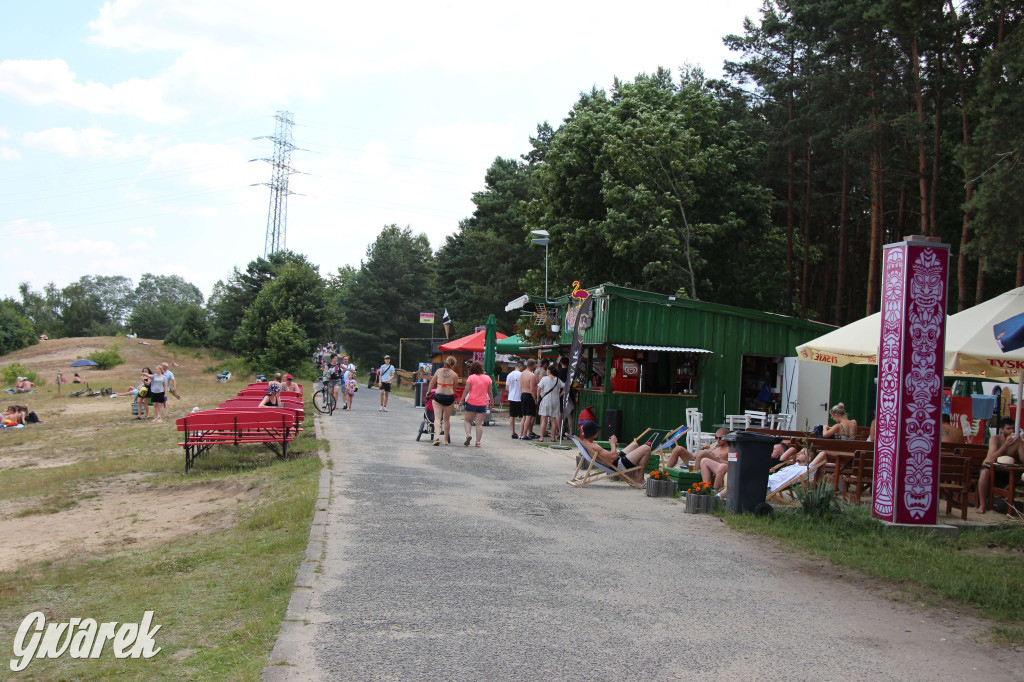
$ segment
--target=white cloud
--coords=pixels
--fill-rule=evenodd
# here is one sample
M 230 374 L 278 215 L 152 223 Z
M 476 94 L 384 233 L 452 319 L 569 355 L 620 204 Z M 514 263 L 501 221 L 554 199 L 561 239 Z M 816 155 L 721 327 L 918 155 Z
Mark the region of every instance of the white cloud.
M 7 161 L 18 161 L 22 159 L 21 153 L 17 150 L 12 149 L 5 146 L 0 146 L 0 160 Z
M 69 127 L 63 127 L 25 133 L 22 137 L 22 142 L 25 146 L 37 148 L 74 158 L 84 157 L 91 158 L 109 158 L 122 159 L 148 155 L 162 143 L 161 139 L 152 136 L 138 135 L 130 140 L 117 140 L 117 135 L 112 131 L 95 128 L 89 128 L 77 131 Z
M 6 129 L 7 128 L 0 127 L 0 139 L 9 139 L 10 135 Z
M 44 60 L 5 60 L 0 63 L 0 93 L 7 94 L 36 106 L 57 103 L 101 114 L 127 114 L 152 122 L 170 122 L 181 118 L 185 112 L 165 105 L 163 89 L 158 81 L 132 78 L 112 86 L 93 82 L 79 83 L 76 76 L 65 61 L 61 59 Z

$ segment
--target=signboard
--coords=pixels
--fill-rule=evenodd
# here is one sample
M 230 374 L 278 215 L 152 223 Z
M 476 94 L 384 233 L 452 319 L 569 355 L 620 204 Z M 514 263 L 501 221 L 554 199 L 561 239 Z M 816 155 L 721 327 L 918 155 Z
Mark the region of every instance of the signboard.
M 435 314 L 431 312 L 420 312 L 420 323 L 433 324 L 435 320 Z

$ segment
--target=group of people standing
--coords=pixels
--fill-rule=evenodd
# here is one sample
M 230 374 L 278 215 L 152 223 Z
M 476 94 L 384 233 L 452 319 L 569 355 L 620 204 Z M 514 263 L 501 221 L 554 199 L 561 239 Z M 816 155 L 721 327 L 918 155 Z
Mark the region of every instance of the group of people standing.
M 511 435 L 512 439 L 546 441 L 549 424 L 551 429 L 551 441 L 557 440 L 561 436 L 562 418 L 562 401 L 568 369 L 568 358 L 561 358 L 556 364 L 545 358 L 539 362 L 532 358 L 524 362 L 520 361 L 505 379 L 508 394 Z M 533 428 L 539 416 L 540 420 L 540 434 L 535 434 Z M 516 418 L 521 419 L 519 431 L 516 428 Z
M 149 419 L 150 412 L 149 407 L 153 407 L 154 423 L 162 422 L 165 416 L 166 397 L 168 393 L 180 399 L 177 389 L 176 379 L 167 362 L 156 365 L 155 370 L 145 366 L 140 374 L 140 379 L 134 387 L 130 387 L 124 394 L 113 394 L 112 397 L 121 395 L 130 394 L 137 400 L 137 413 L 136 420 Z

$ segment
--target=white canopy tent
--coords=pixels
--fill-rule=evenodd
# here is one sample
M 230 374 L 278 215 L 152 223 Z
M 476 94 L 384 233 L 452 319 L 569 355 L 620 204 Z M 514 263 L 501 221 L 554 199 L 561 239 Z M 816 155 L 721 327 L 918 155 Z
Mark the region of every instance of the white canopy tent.
M 1022 382 L 1024 382 L 1024 348 L 1004 353 L 997 344 L 993 330 L 994 325 L 1016 315 L 1024 313 L 1024 287 L 1019 287 L 987 301 L 949 317 L 947 325 L 945 364 L 947 371 L 982 373 L 988 378 L 1017 377 L 1017 408 L 1015 429 L 1019 432 L 1021 421 Z

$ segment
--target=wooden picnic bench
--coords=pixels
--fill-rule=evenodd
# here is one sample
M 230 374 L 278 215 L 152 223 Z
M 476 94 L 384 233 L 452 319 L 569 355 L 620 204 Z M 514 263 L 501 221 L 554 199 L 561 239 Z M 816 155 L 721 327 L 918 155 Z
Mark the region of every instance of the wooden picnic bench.
M 242 409 L 221 408 L 214 410 L 192 413 L 175 421 L 179 430 L 184 432 L 184 442 L 179 443 L 185 450 L 185 473 L 190 471 L 199 455 L 218 445 L 237 445 L 262 444 L 281 458 L 287 457 L 288 444 L 294 439 L 297 427 L 295 410 L 276 408 Z

